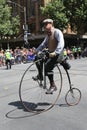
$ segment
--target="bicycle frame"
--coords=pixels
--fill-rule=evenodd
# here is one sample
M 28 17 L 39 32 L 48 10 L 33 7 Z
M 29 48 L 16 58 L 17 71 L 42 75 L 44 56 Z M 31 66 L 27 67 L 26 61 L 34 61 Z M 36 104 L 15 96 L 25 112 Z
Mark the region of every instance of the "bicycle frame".
M 65 71 L 67 75 L 69 83 L 70 89 L 71 91 L 72 87 L 70 76 L 67 69 L 64 68 Z

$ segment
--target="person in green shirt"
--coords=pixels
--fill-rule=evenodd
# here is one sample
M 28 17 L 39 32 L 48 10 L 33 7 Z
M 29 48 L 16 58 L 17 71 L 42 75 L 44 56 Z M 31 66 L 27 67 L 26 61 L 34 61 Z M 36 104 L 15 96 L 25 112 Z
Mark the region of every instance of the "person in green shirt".
M 5 59 L 7 68 L 7 70 L 9 66 L 11 70 L 11 54 L 9 49 L 7 50 L 6 49 L 5 55 Z
M 78 56 L 80 60 L 81 57 L 81 47 L 79 45 L 78 50 Z
M 77 47 L 75 45 L 72 50 L 74 57 L 74 59 L 77 59 Z

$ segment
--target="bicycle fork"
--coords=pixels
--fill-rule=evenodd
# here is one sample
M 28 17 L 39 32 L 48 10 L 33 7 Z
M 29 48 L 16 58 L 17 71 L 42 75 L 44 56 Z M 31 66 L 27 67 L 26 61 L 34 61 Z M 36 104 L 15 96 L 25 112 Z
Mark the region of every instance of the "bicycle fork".
M 72 90 L 73 83 L 72 85 L 71 82 L 69 74 L 67 70 L 65 69 L 68 79 L 70 88 L 70 91 L 73 98 L 74 98 L 73 88 Z

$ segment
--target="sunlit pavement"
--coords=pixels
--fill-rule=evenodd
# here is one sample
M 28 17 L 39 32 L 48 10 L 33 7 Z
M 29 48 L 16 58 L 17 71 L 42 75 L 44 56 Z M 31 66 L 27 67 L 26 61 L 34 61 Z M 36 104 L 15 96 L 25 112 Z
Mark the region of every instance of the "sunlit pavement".
M 65 77 L 65 73 L 63 69 L 61 67 L 61 70 L 63 74 L 63 86 L 61 94 L 59 99 L 55 105 L 52 109 L 46 112 L 39 114 L 36 115 L 32 113 L 30 113 L 24 110 L 21 105 L 19 97 L 19 85 L 21 77 L 26 68 L 31 64 L 29 63 L 25 64 L 13 65 L 11 70 L 6 70 L 6 67 L 0 67 L 0 130 L 45 130 L 87 130 L 87 58 L 80 58 L 82 59 L 70 60 L 69 61 L 70 65 L 71 63 L 71 68 L 69 71 L 71 78 L 72 83 L 74 86 L 75 87 L 81 90 L 82 96 L 81 100 L 79 104 L 75 106 L 70 106 L 66 105 L 65 99 L 65 95 L 69 88 L 67 80 Z

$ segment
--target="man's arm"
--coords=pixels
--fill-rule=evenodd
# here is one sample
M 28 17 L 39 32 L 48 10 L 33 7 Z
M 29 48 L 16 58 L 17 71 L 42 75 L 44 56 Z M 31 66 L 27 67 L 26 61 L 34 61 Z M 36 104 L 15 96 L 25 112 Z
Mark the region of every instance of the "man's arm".
M 56 29 L 55 34 L 55 38 L 57 39 L 58 43 L 57 47 L 55 51 L 56 54 L 60 54 L 64 47 L 64 43 L 65 45 L 64 40 L 63 33 L 58 29 Z
M 45 48 L 47 48 L 47 42 L 48 38 L 46 37 L 36 50 L 37 52 L 40 51 L 41 51 Z

